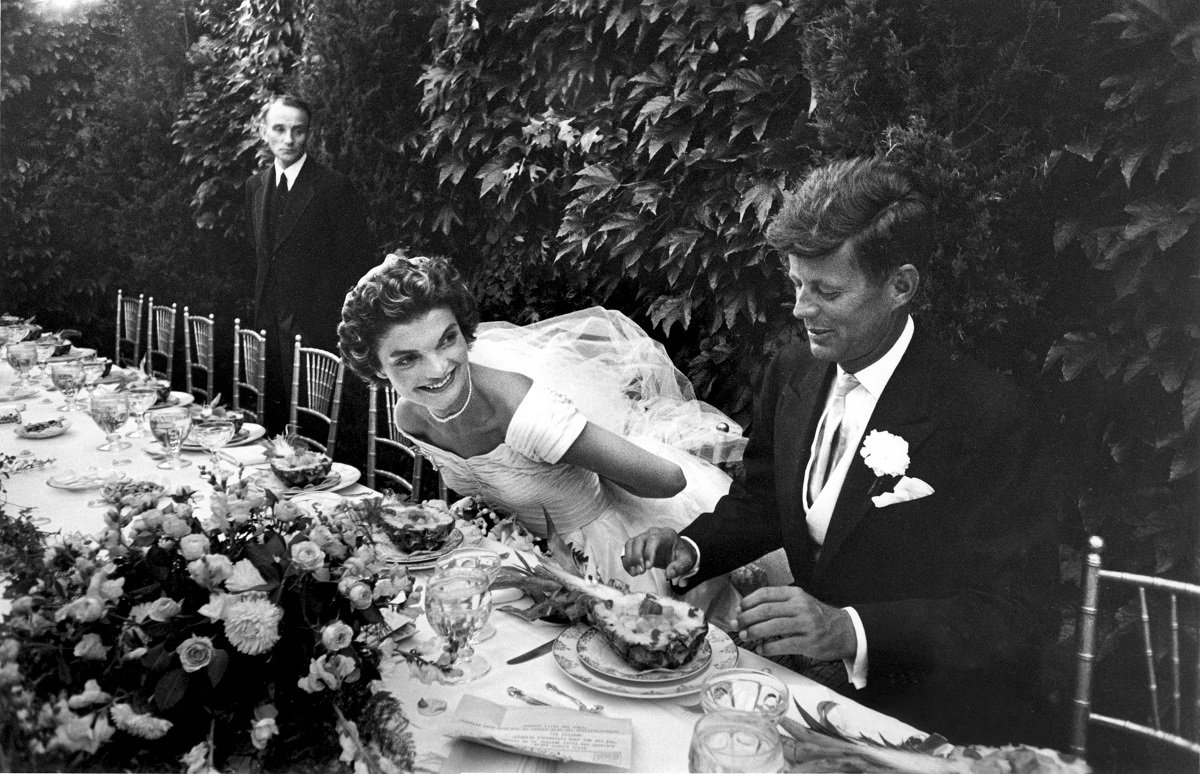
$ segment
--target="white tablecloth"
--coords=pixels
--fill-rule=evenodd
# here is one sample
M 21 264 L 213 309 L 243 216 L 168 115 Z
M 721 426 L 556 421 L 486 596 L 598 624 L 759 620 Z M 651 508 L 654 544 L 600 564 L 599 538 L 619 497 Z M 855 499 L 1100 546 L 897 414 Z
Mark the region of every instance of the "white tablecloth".
M 491 672 L 475 682 L 457 686 L 424 684 L 410 676 L 405 661 L 384 664 L 385 684 L 405 705 L 418 751 L 418 769 L 426 772 L 493 771 L 584 771 L 585 767 L 536 760 L 449 738 L 443 732 L 462 696 L 472 694 L 500 704 L 519 705 L 505 693 L 511 685 L 550 701 L 557 701 L 544 685 L 550 681 L 588 702 L 603 704 L 607 716 L 631 718 L 634 727 L 633 772 L 686 772 L 690 733 L 698 715 L 680 705 L 697 703 L 697 696 L 668 699 L 638 699 L 607 695 L 573 682 L 558 666 L 551 653 L 516 666 L 506 665 L 506 660 L 556 636 L 563 627 L 528 622 L 498 611 L 492 615 L 499 633 L 479 646 L 478 652 L 492 663 Z M 57 458 L 48 468 L 17 473 L 5 482 L 9 508 L 33 507 L 49 528 L 92 533 L 102 528 L 101 509 L 86 505 L 97 496 L 97 491 L 67 491 L 49 487 L 46 479 L 69 470 L 82 471 L 90 467 L 108 468 L 108 453 L 96 450 L 105 436 L 86 413 L 62 414 L 55 409 L 64 401 L 60 393 L 45 391 L 23 400 L 25 423 L 66 415 L 73 423 L 67 432 L 52 439 L 34 440 L 16 437 L 16 424 L 0 425 L 0 452 Z M 832 699 L 844 705 L 847 727 L 898 741 L 917 733 L 915 729 L 857 704 L 804 677 L 745 650 L 739 650 L 738 666 L 769 669 L 786 681 L 795 699 L 814 715 L 819 702 Z M 121 469 L 135 479 L 155 479 L 172 485 L 187 484 L 203 494 L 197 506 L 203 508 L 212 489 L 198 475 L 204 453 L 184 452 L 193 465 L 180 471 L 161 470 L 143 450 L 153 439 L 135 439 L 133 447 L 121 453 L 133 461 Z M 439 715 L 427 716 L 417 712 L 419 699 L 443 699 L 449 707 Z M 262 460 L 255 446 L 228 450 L 246 464 Z M 7 364 L 0 364 L 0 390 L 12 385 L 16 378 Z M 431 634 L 423 617 L 416 635 L 400 647 L 409 646 Z M 340 492 L 349 495 L 370 492 L 359 483 Z M 791 706 L 789 715 L 799 721 L 799 713 Z

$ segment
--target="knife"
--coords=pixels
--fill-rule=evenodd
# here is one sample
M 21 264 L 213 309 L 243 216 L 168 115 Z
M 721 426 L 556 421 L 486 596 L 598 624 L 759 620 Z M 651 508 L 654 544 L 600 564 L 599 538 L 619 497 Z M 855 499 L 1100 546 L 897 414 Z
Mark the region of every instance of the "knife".
M 541 644 L 529 651 L 509 659 L 506 663 L 512 665 L 523 663 L 548 653 L 552 650 L 557 638 L 555 637 L 546 642 Z

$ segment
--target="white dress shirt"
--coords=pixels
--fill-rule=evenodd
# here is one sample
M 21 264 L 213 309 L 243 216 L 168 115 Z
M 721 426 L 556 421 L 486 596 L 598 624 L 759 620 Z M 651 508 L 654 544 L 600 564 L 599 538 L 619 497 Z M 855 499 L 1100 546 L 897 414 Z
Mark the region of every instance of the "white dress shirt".
M 287 177 L 287 186 L 289 193 L 294 189 L 296 180 L 307 158 L 306 152 L 299 159 L 289 166 L 285 168 L 280 165 L 277 158 L 274 163 L 274 182 L 277 187 L 281 176 Z

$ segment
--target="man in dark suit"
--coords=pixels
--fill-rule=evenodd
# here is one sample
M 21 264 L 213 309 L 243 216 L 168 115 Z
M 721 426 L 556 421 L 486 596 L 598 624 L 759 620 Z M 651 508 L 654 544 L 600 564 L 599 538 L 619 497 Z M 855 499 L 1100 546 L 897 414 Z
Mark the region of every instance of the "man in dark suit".
M 346 177 L 318 163 L 307 154 L 312 127 L 312 110 L 305 101 L 287 95 L 273 99 L 264 111 L 259 133 L 274 159 L 271 167 L 249 178 L 246 183 L 246 207 L 256 255 L 256 271 L 254 297 L 256 326 L 268 330 L 266 423 L 272 432 L 281 432 L 287 420 L 294 339 L 300 333 L 304 344 L 337 352 L 337 330 L 343 296 L 373 263 L 370 259 L 365 203 Z
M 1037 496 L 1037 448 L 1028 407 L 1010 383 L 964 359 L 956 359 L 915 325 L 908 311 L 932 242 L 929 205 L 904 171 L 878 160 L 858 159 L 818 169 L 786 201 L 767 237 L 786 257 L 795 295 L 794 316 L 804 324 L 808 341 L 783 349 L 768 368 L 745 458 L 745 475 L 709 514 L 703 514 L 680 534 L 655 528 L 628 541 L 623 562 L 633 575 L 658 566 L 683 590 L 783 546 L 796 585 L 758 589 L 743 600 L 737 626 L 743 639 L 771 658 L 794 654 L 825 682 L 865 704 L 963 744 L 1040 741 L 1036 672 L 1038 657 L 1055 625 L 1047 600 L 1053 581 L 1055 542 Z

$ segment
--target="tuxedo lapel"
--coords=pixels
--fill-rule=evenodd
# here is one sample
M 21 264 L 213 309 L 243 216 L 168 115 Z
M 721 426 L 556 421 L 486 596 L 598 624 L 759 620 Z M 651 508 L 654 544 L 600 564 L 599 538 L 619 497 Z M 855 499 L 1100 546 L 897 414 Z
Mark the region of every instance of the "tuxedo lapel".
M 257 266 L 255 295 L 256 305 L 260 301 L 270 262 L 270 251 L 265 249 L 267 234 L 267 224 L 269 216 L 267 198 L 268 186 L 272 184 L 273 172 L 273 167 L 257 175 L 258 185 L 253 194 L 252 206 L 254 215 L 252 226 L 254 233 Z
M 315 187 L 321 171 L 314 160 L 310 159 L 305 162 L 296 180 L 294 186 L 289 192 L 286 201 L 278 226 L 273 235 L 274 247 L 278 247 L 293 230 L 307 206 L 314 196 Z
M 928 402 L 933 371 L 924 337 L 917 334 L 888 382 L 868 422 L 864 436 L 872 430 L 887 431 L 908 442 L 911 461 L 937 425 L 937 419 L 930 413 Z M 847 537 L 874 508 L 868 493 L 876 477 L 861 458 L 861 443 L 852 451 L 853 456 L 838 498 L 814 574 L 817 578 L 823 573 Z

